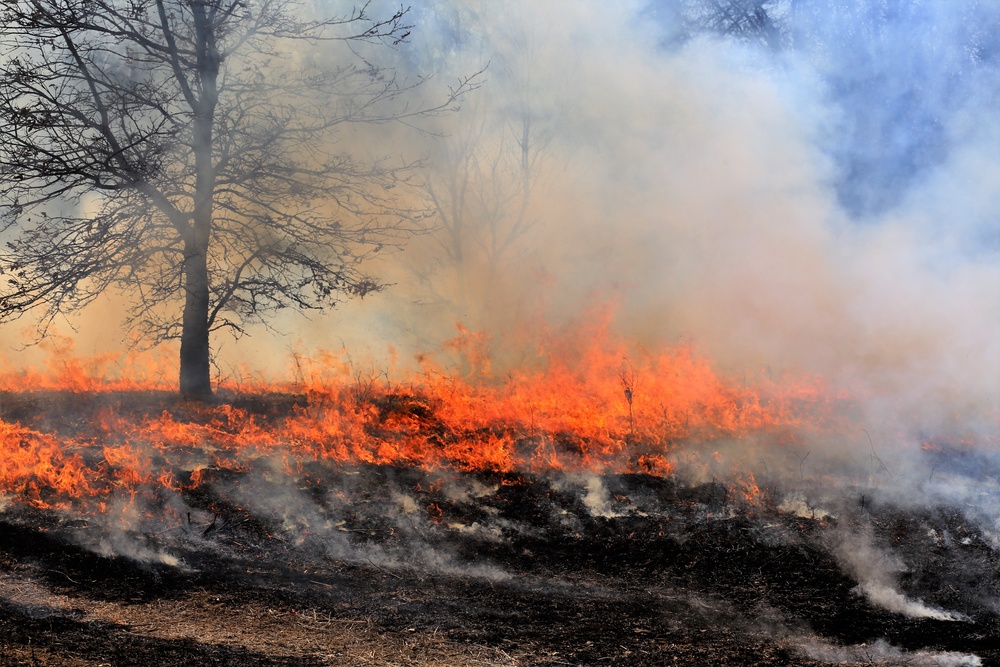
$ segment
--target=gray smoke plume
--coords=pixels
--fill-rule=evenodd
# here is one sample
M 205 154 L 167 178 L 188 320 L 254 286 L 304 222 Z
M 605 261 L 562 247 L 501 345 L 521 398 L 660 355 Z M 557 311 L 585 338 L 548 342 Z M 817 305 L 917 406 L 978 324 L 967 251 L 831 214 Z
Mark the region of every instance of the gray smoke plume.
M 1000 341 L 993 332 L 1000 315 L 996 179 L 1000 141 L 997 107 L 1000 8 L 971 0 L 903 3 L 778 0 L 763 3 L 766 31 L 718 22 L 709 2 L 666 0 L 616 3 L 423 0 L 412 8 L 413 33 L 408 41 L 364 56 L 381 57 L 404 79 L 433 74 L 415 94 L 428 96 L 484 66 L 486 82 L 455 111 L 414 128 L 391 126 L 344 136 L 346 148 L 427 160 L 407 185 L 410 200 L 427 211 L 428 233 L 375 266 L 391 290 L 310 320 L 290 315 L 273 323 L 282 336 L 264 330 L 236 343 L 220 339 L 215 348 L 223 375 L 237 376 L 240 368 L 282 375 L 288 350 L 347 349 L 377 369 L 405 371 L 455 333 L 455 322 L 490 332 L 495 372 L 525 362 L 523 333 L 542 326 L 573 327 L 597 301 L 614 304 L 613 330 L 635 345 L 650 350 L 684 341 L 713 359 L 721 371 L 738 376 L 817 374 L 860 400 L 856 432 L 819 448 L 837 462 L 864 467 L 874 449 L 896 476 L 930 477 L 928 465 L 907 470 L 925 434 L 990 436 L 995 433 L 1000 383 Z M 99 349 L 113 301 L 81 323 L 81 352 Z
M 858 582 L 857 592 L 867 598 L 871 604 L 911 618 L 931 619 L 941 621 L 958 621 L 969 620 L 962 615 L 931 606 L 918 599 L 909 597 L 899 590 L 896 580 L 898 574 L 905 571 L 906 567 L 902 560 L 876 545 L 870 535 L 862 531 L 842 535 L 833 550 L 847 572 Z
M 730 373 L 818 373 L 862 398 L 868 407 L 863 424 L 881 446 L 901 444 L 896 423 L 924 431 L 990 429 L 1000 383 L 1000 347 L 992 334 L 1000 276 L 991 226 L 1000 205 L 991 188 L 999 135 L 990 84 L 997 75 L 982 8 L 976 3 L 928 3 L 887 16 L 869 2 L 850 9 L 833 3 L 766 2 L 783 38 L 775 45 L 700 28 L 698 2 L 679 12 L 662 12 L 667 3 L 504 3 L 452 3 L 441 1 L 417 5 L 413 41 L 399 50 L 408 67 L 438 72 L 430 87 L 487 65 L 487 82 L 457 113 L 436 120 L 435 133 L 408 146 L 430 158 L 413 197 L 450 202 L 446 184 L 457 179 L 468 197 L 461 219 L 468 241 L 459 260 L 450 249 L 449 219 L 434 217 L 435 231 L 386 261 L 382 273 L 396 288 L 310 323 L 283 322 L 296 335 L 281 346 L 346 347 L 379 355 L 394 347 L 400 367 L 455 334 L 454 322 L 491 331 L 497 359 L 521 360 L 503 349 L 525 325 L 573 323 L 595 300 L 615 303 L 615 329 L 626 339 L 647 347 L 689 341 Z M 530 161 L 530 193 L 522 191 L 521 157 Z M 248 356 L 270 342 L 261 338 L 244 348 Z M 499 256 L 489 245 L 498 238 L 510 244 Z

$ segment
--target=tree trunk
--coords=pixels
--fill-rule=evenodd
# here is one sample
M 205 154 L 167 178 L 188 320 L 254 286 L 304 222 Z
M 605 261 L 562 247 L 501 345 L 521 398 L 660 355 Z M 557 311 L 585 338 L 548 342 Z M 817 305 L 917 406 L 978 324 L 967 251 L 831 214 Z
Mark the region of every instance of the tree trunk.
M 180 394 L 187 399 L 204 401 L 210 399 L 212 395 L 210 368 L 209 327 L 208 319 L 209 307 L 209 293 L 206 249 L 195 247 L 187 252 L 184 266 L 185 298 L 182 325 L 180 357 Z
M 191 226 L 185 239 L 185 262 L 184 266 L 185 300 L 181 333 L 180 388 L 183 397 L 195 400 L 209 400 L 212 395 L 210 368 L 210 324 L 209 320 L 210 290 L 207 260 L 212 234 L 215 176 L 215 167 L 213 159 L 213 135 L 214 113 L 218 99 L 217 80 L 221 60 L 217 48 L 215 30 L 206 8 L 209 3 L 204 0 L 193 0 L 191 4 L 196 40 L 198 78 L 200 98 L 191 100 L 194 113 L 192 145 L 195 158 L 195 199 Z

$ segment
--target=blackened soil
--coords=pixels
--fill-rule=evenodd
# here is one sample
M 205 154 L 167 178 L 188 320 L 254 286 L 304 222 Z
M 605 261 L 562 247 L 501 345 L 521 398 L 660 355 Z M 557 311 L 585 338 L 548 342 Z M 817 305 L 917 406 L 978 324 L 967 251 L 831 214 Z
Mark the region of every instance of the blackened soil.
M 1000 665 L 1000 621 L 994 608 L 1000 570 L 991 542 L 958 512 L 915 510 L 874 503 L 844 505 L 836 517 L 799 516 L 767 502 L 736 501 L 734 491 L 722 484 L 691 485 L 645 475 L 545 479 L 522 475 L 444 473 L 376 466 L 344 470 L 315 465 L 290 484 L 272 480 L 265 470 L 206 473 L 205 483 L 182 499 L 191 512 L 151 528 L 115 529 L 97 517 L 70 520 L 56 512 L 9 507 L 0 525 L 0 665 L 303 665 L 338 664 L 669 665 L 971 664 Z M 914 617 L 875 603 L 858 586 L 865 581 L 885 584 L 903 599 L 951 615 L 956 621 Z M 861 551 L 884 556 L 859 559 Z

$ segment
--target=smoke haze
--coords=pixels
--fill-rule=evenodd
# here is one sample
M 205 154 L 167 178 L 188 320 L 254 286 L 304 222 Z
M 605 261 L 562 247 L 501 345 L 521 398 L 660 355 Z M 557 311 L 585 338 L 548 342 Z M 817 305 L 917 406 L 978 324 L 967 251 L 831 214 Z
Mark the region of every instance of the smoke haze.
M 384 275 L 397 285 L 376 303 L 351 305 L 318 328 L 345 332 L 353 321 L 409 355 L 454 335 L 454 321 L 493 332 L 494 355 L 502 357 L 503 343 L 530 324 L 574 325 L 595 301 L 614 303 L 616 329 L 627 339 L 645 347 L 690 341 L 730 373 L 816 373 L 870 401 L 869 429 L 900 420 L 926 430 L 993 423 L 1000 380 L 1000 350 L 991 331 L 998 317 L 994 177 L 998 132 L 990 84 L 997 76 L 985 9 L 971 3 L 931 3 L 888 11 L 870 3 L 819 3 L 807 10 L 792 2 L 768 4 L 783 35 L 781 48 L 691 27 L 700 9 L 664 13 L 664 6 L 630 3 L 611 11 L 599 3 L 522 3 L 510 5 L 426 3 L 415 10 L 414 61 L 445 80 L 488 64 L 485 83 L 459 113 L 439 120 L 444 140 L 433 144 L 428 179 L 464 176 L 472 189 L 519 175 L 482 167 L 512 151 L 524 117 L 531 119 L 534 188 L 524 204 L 533 227 L 514 240 L 489 286 L 490 256 L 470 242 L 460 267 L 444 250 L 447 229 L 417 240 L 404 255 L 390 257 Z M 489 201 L 466 212 L 469 234 L 485 223 Z M 455 170 L 454 153 L 472 157 L 479 169 Z M 515 199 L 516 182 L 502 193 Z M 308 334 L 308 344 L 328 344 Z
M 370 267 L 393 286 L 387 291 L 310 319 L 285 315 L 274 322 L 281 336 L 264 330 L 237 343 L 221 338 L 214 345 L 223 371 L 239 365 L 281 374 L 291 351 L 346 348 L 376 368 L 404 367 L 455 335 L 455 323 L 491 332 L 491 352 L 501 364 L 522 362 L 512 332 L 576 325 L 600 303 L 612 304 L 616 332 L 639 347 L 690 342 L 730 373 L 818 374 L 868 400 L 870 429 L 902 419 L 918 430 L 992 425 L 1000 392 L 1000 344 L 993 331 L 1000 314 L 1000 269 L 995 221 L 1000 205 L 994 189 L 1000 134 L 995 112 L 996 36 L 983 31 L 998 11 L 967 2 L 889 3 L 765 3 L 775 30 L 767 39 L 734 29 L 729 36 L 704 27 L 706 9 L 698 3 L 646 2 L 455 2 L 428 0 L 413 5 L 411 40 L 392 49 L 372 47 L 364 56 L 388 58 L 401 75 L 435 74 L 417 93 L 428 95 L 484 67 L 483 85 L 454 113 L 430 120 L 418 131 L 397 127 L 345 134 L 344 142 L 375 155 L 426 156 L 405 196 L 438 215 L 427 220 L 435 229 Z M 101 347 L 114 297 L 81 321 L 80 352 Z M 455 182 L 466 186 L 462 209 L 455 208 Z M 462 239 L 448 232 L 461 221 Z

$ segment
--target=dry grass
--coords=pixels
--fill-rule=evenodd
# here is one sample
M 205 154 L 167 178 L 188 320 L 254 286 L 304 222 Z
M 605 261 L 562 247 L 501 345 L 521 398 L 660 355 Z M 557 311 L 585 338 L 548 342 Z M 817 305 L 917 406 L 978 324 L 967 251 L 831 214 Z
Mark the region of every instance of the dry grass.
M 377 629 L 372 622 L 337 618 L 316 610 L 275 609 L 262 604 L 225 599 L 205 591 L 194 590 L 177 599 L 160 599 L 149 602 L 133 603 L 112 602 L 75 595 L 71 597 L 49 590 L 28 573 L 0 575 L 0 595 L 6 602 L 35 617 L 71 617 L 78 621 L 110 626 L 121 632 L 170 641 L 185 640 L 207 645 L 243 649 L 262 656 L 287 661 L 343 667 L 513 667 L 519 663 L 501 650 L 456 643 L 434 632 L 411 630 L 392 633 Z M 107 663 L 79 658 L 50 647 L 45 649 L 15 648 L 16 655 L 5 649 L 0 663 L 51 665 L 63 667 L 98 667 Z

